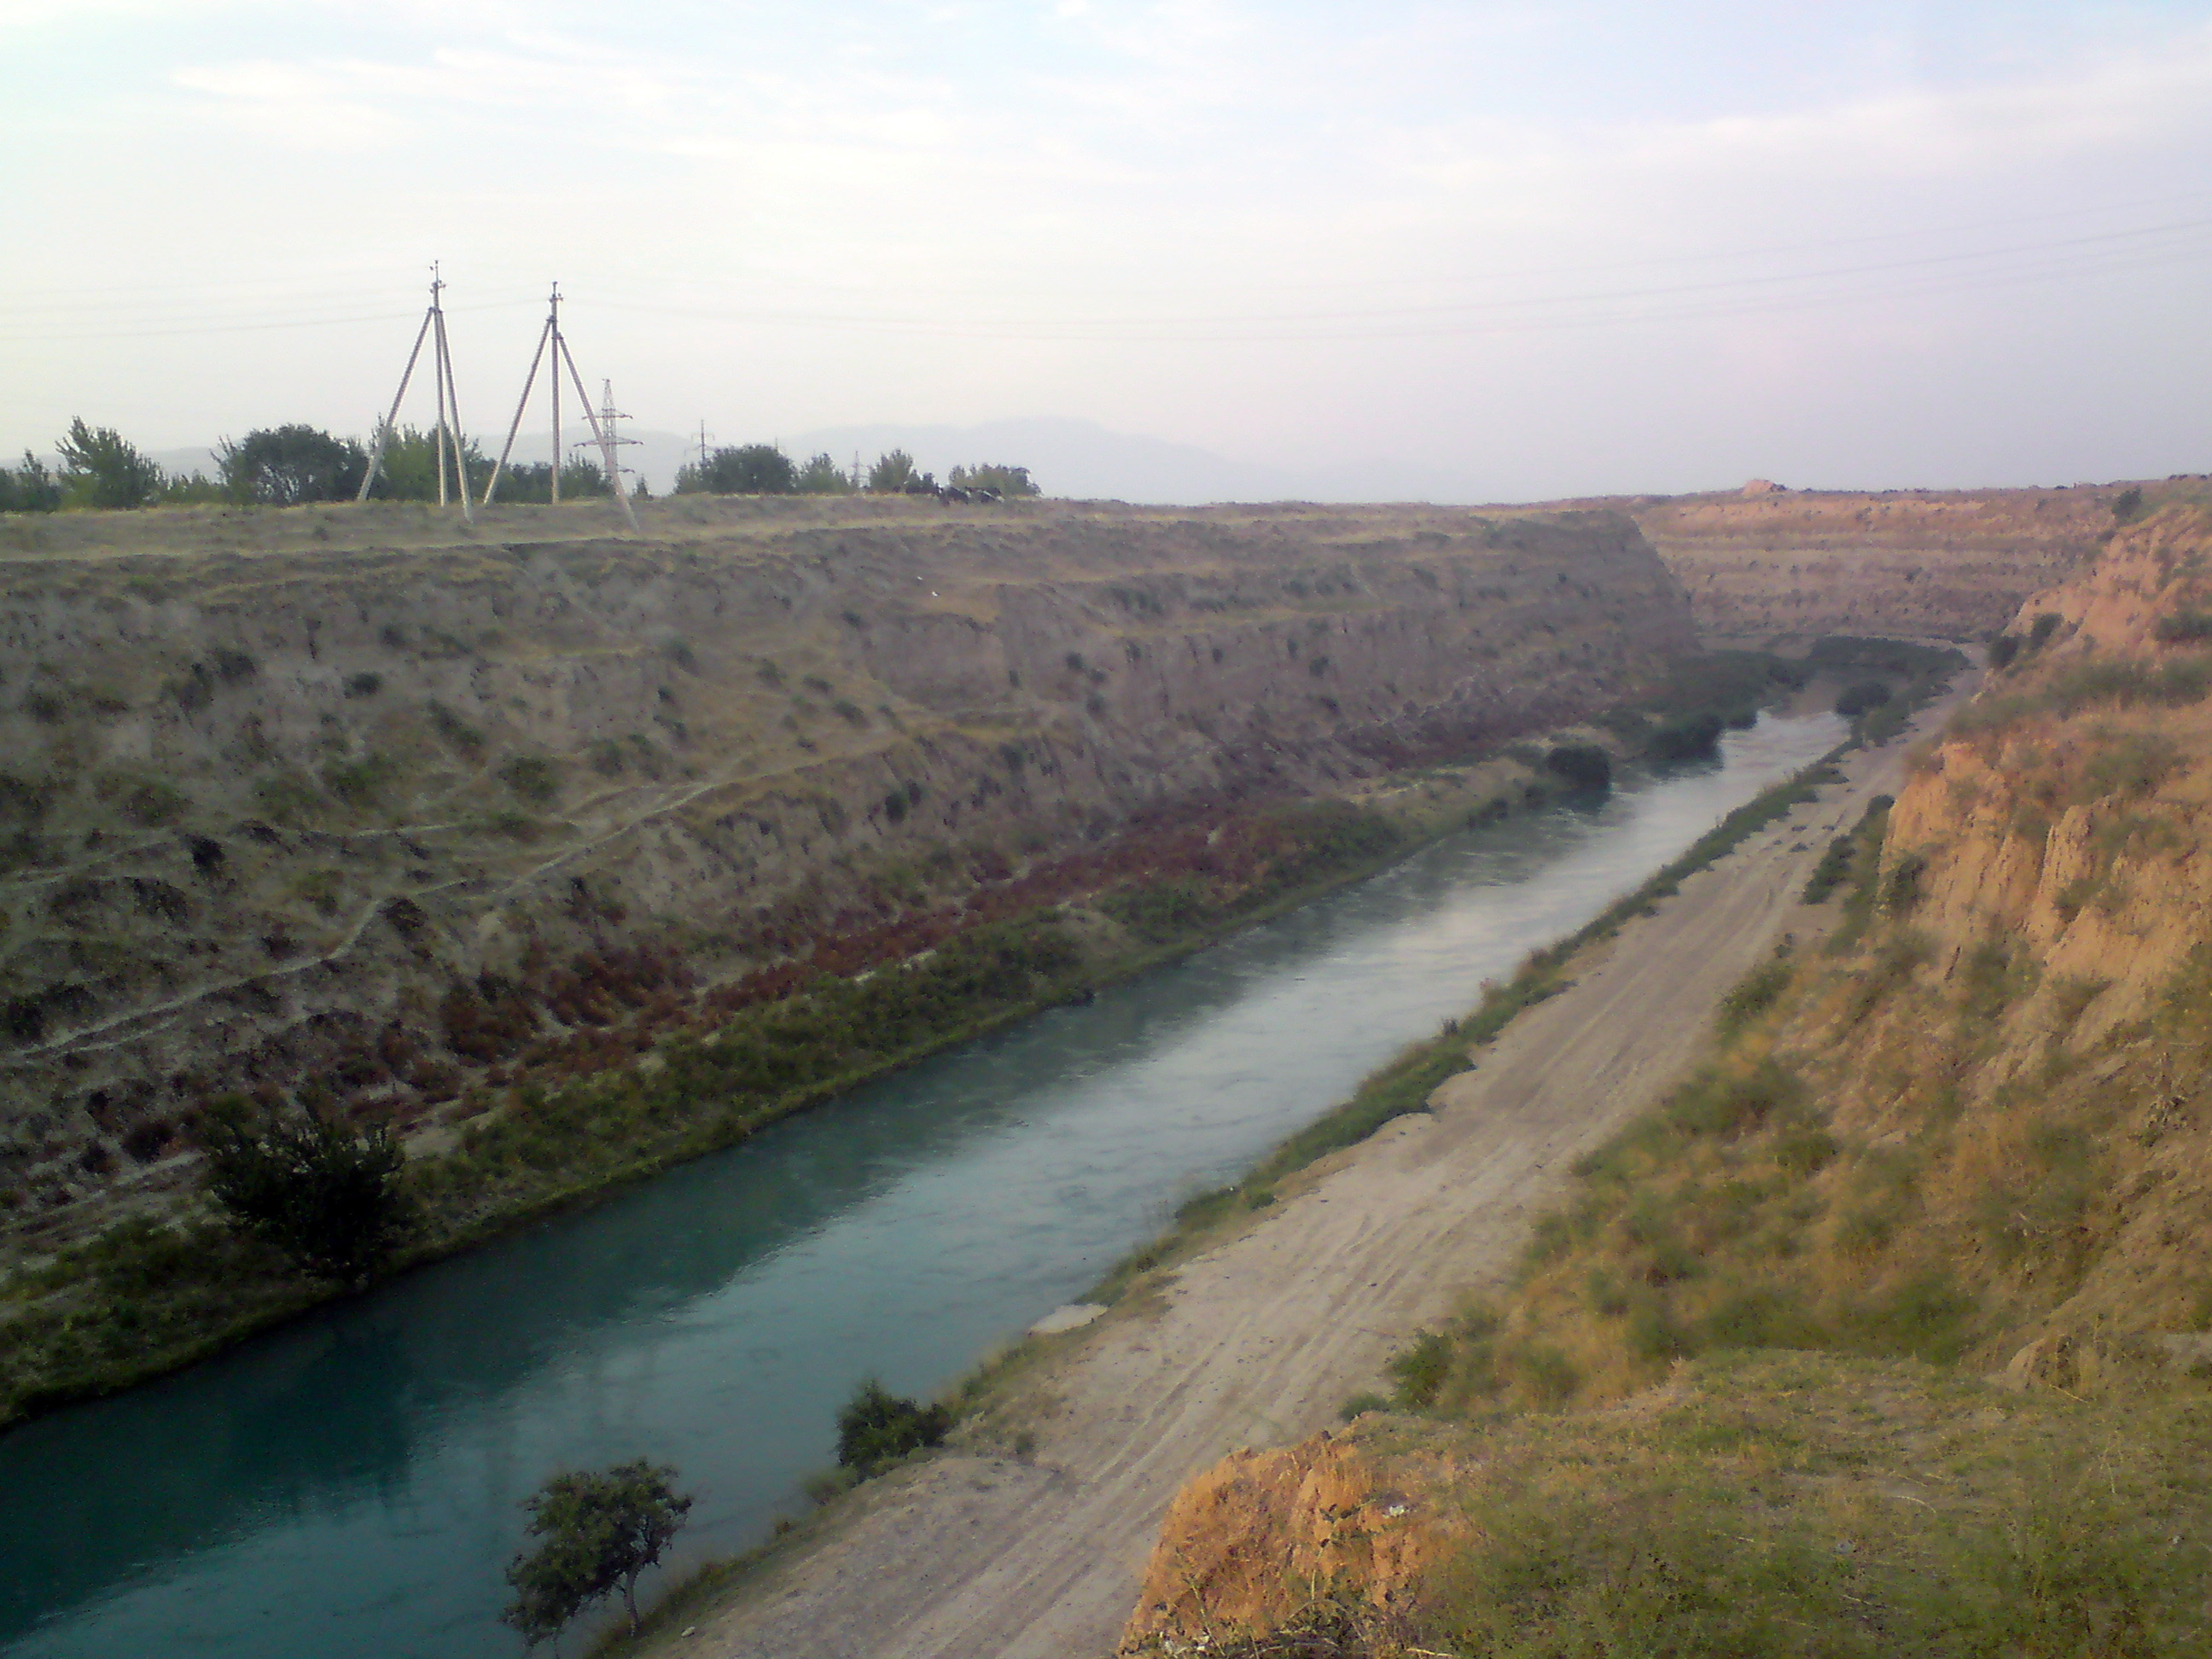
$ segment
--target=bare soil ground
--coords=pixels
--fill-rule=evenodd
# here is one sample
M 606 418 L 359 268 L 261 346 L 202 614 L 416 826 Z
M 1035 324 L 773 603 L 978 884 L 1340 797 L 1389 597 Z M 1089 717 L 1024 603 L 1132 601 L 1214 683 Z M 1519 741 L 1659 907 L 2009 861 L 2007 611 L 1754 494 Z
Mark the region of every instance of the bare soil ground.
M 819 1538 L 745 1578 L 729 1601 L 653 1650 L 740 1659 L 953 1659 L 1104 1654 L 1131 1610 L 1161 1516 L 1181 1483 L 1234 1449 L 1283 1443 L 1327 1425 L 1351 1392 L 1375 1385 L 1392 1350 L 1512 1268 L 1533 1216 L 1561 1194 L 1571 1162 L 1649 1104 L 1696 1057 L 1717 998 L 1789 933 L 1814 933 L 1823 914 L 1800 904 L 1803 882 L 1830 837 L 1856 820 L 1869 797 L 1899 787 L 1905 741 L 1848 760 L 1845 781 L 1703 873 L 1614 942 L 1583 957 L 1572 988 L 1522 1016 L 1468 1072 L 1438 1091 L 1431 1115 L 1406 1119 L 1323 1164 L 1243 1231 L 1182 1266 L 1153 1294 L 1134 1296 L 1076 1334 L 1018 1385 L 1039 1442 L 1030 1459 L 957 1451 L 866 1489 Z M 1965 689 L 1922 714 L 1915 734 L 1937 730 Z

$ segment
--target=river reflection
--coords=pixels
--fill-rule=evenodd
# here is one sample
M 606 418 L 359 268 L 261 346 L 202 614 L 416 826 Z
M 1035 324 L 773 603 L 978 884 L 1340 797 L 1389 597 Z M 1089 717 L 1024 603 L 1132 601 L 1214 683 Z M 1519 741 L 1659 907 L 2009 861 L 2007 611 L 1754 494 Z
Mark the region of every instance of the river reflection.
M 1481 982 L 1591 915 L 1753 793 L 1832 744 L 1841 723 L 1824 715 L 1729 734 L 1723 762 L 1627 779 L 1613 795 L 1454 836 L 1391 871 L 1176 964 L 915 1067 L 725 1152 L 314 1316 L 178 1377 L 29 1425 L 0 1439 L 0 1640 L 22 1656 L 221 1654 L 230 1659 L 432 1659 L 503 1651 L 501 1568 L 520 1543 L 519 1502 L 551 1469 L 644 1455 L 678 1465 L 697 1497 L 686 1548 L 720 1554 L 750 1544 L 832 1455 L 835 1411 L 863 1375 L 911 1394 L 942 1386 L 981 1351 L 1081 1291 L 1193 1191 L 1220 1183 L 1334 1103 L 1396 1048 L 1472 1005 Z

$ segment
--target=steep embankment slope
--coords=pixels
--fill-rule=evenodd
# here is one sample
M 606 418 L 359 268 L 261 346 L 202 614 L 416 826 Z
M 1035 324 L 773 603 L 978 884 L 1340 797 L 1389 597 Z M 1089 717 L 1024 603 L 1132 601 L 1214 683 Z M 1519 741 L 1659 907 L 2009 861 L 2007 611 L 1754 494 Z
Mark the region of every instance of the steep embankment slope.
M 1297 1627 L 1327 1628 L 1345 1653 L 1607 1651 L 1612 1629 L 1677 1651 L 2177 1653 L 2202 1650 L 2212 1504 L 2204 1461 L 2212 1425 L 2201 1373 L 2212 1346 L 2212 1131 L 2203 1096 L 2211 1066 L 2212 878 L 2204 858 L 2212 786 L 2212 509 L 2173 490 L 2084 573 L 2032 601 L 1998 653 L 2009 665 L 1940 741 L 1920 750 L 1893 811 L 1872 812 L 1828 862 L 1835 931 L 1747 975 L 1723 1001 L 1713 1051 L 1656 1112 L 1577 1164 L 1575 1201 L 1537 1226 L 1516 1283 L 1442 1324 L 1391 1367 L 1397 1402 L 1421 1420 L 1366 1418 L 1344 1437 L 1227 1466 L 1187 1492 L 1168 1523 L 1130 1639 L 1157 1648 L 1211 1632 L 1214 1651 L 1293 1653 Z M 1316 1565 L 1303 1583 L 1243 1565 L 1297 1546 Z
M 499 509 L 471 531 L 416 507 L 70 516 L 2 526 L 0 735 L 0 1195 L 48 1216 L 176 1152 L 178 1124 L 215 1092 L 337 1079 L 359 1114 L 412 1124 L 527 1042 L 612 1030 L 828 936 L 958 913 L 963 896 L 1016 883 L 1056 854 L 1111 845 L 1133 827 L 1334 787 L 1410 758 L 1457 752 L 1613 701 L 1692 640 L 1680 592 L 1627 520 L 1604 513 L 1511 518 L 1417 510 L 1109 510 L 1037 504 L 966 510 L 902 501 L 747 502 L 684 498 L 648 507 L 641 538 L 598 534 L 603 508 Z
M 2106 485 L 2047 489 L 1855 493 L 1774 489 L 1611 502 L 1633 516 L 1688 592 L 1700 637 L 1710 644 L 1766 646 L 1828 634 L 1894 634 L 1977 641 L 2002 627 L 2027 595 L 2057 580 L 2095 551 L 2114 524 L 2113 508 L 2128 487 Z

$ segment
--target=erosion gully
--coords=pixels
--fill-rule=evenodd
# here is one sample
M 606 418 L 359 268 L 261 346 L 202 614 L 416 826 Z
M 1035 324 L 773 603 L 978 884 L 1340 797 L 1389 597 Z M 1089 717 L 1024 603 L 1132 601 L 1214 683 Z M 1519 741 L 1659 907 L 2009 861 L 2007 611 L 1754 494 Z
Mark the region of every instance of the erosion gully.
M 1233 1181 L 1273 1145 L 1346 1097 L 1366 1072 L 1472 1004 L 1528 951 L 1574 929 L 1741 803 L 1837 743 L 1842 722 L 1817 714 L 1727 734 L 1719 760 L 1626 775 L 1608 797 L 1559 804 L 1442 840 L 1394 868 L 1186 959 L 879 1081 L 726 1152 L 311 1316 L 175 1377 L 40 1419 L 0 1437 L 0 1651 L 27 1656 L 218 1655 L 232 1659 L 459 1659 L 521 1649 L 498 1622 L 504 1565 L 522 1543 L 520 1502 L 551 1471 L 643 1457 L 676 1465 L 696 1502 L 676 1562 L 743 1550 L 805 1504 L 802 1480 L 834 1462 L 834 1415 L 863 1376 L 924 1396 L 1087 1286 L 1196 1192 Z

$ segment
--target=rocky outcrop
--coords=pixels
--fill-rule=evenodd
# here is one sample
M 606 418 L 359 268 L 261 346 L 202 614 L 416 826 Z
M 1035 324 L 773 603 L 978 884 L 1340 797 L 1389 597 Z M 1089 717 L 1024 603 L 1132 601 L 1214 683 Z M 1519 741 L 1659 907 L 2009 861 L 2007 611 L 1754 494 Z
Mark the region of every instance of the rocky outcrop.
M 648 507 L 639 538 L 599 534 L 593 507 L 497 509 L 471 531 L 411 507 L 70 516 L 8 525 L 0 596 L 0 1187 L 46 1206 L 161 1160 L 179 1115 L 210 1091 L 322 1077 L 405 1106 L 448 1097 L 501 1020 L 559 1018 L 501 1000 L 518 977 L 570 977 L 567 1004 L 687 994 L 787 951 L 824 927 L 947 902 L 1059 850 L 1108 842 L 1136 823 L 1342 786 L 1402 761 L 1468 750 L 1616 701 L 1692 638 L 1680 592 L 1628 520 L 1604 512 L 1512 517 L 1417 509 L 1100 509 L 1036 504 L 963 510 L 903 501 L 676 501 Z

